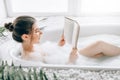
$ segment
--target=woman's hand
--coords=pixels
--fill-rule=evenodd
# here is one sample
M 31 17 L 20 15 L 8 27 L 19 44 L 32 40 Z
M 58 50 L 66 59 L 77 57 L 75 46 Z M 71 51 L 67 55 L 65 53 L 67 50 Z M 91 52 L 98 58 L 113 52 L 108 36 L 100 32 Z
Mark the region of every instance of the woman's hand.
M 70 54 L 68 64 L 74 64 L 76 61 L 78 57 L 78 55 L 77 50 L 78 52 L 77 48 L 73 48 Z
M 62 35 L 59 42 L 58 43 L 59 46 L 64 46 L 65 44 L 65 42 L 64 35 Z

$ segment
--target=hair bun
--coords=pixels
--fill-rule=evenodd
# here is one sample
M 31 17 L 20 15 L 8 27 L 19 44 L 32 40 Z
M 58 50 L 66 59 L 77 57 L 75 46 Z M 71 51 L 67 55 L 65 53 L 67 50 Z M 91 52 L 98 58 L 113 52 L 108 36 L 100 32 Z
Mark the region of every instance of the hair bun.
M 6 29 L 10 30 L 8 31 L 13 31 L 14 28 L 12 23 L 11 22 L 9 23 L 5 23 L 5 25 L 4 25 Z

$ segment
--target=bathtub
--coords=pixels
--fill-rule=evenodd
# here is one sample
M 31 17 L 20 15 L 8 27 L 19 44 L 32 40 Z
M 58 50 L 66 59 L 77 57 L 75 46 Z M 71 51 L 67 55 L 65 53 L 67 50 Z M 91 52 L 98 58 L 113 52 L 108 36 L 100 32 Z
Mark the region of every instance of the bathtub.
M 114 66 L 110 65 L 113 63 L 109 64 L 105 64 L 105 63 L 102 65 L 98 65 L 98 63 L 103 63 L 99 61 L 102 59 L 98 60 L 97 60 L 85 58 L 85 60 L 90 61 L 92 61 L 92 63 L 93 64 L 85 62 L 87 63 L 85 65 L 84 63 L 85 61 L 81 62 L 83 63 L 79 65 L 66 65 L 62 64 L 64 65 L 52 64 L 46 64 L 39 61 L 38 62 L 30 61 L 26 61 L 21 59 L 19 55 L 19 48 L 20 44 L 17 43 L 11 39 L 2 45 L 0 47 L 1 58 L 3 60 L 7 60 L 9 63 L 9 65 L 12 61 L 16 64 L 14 65 L 19 65 L 21 64 L 23 66 L 38 66 L 45 67 L 62 68 L 74 68 L 91 69 L 120 69 L 120 63 L 115 63 L 115 65 Z M 111 42 L 113 42 L 111 41 L 115 42 L 117 41 L 112 41 L 114 40 L 116 39 L 118 42 L 116 43 L 119 43 L 120 37 L 119 38 L 120 34 L 119 31 L 120 29 L 119 24 L 115 25 L 117 24 L 112 25 L 106 24 L 87 24 L 83 25 L 85 24 L 80 24 L 79 20 L 77 20 L 80 25 L 80 30 L 78 42 L 77 48 L 78 47 L 81 45 L 87 45 L 97 40 L 102 39 L 111 43 Z M 41 43 L 45 43 L 47 39 L 47 41 L 50 41 L 56 42 L 58 41 L 61 34 L 62 34 L 63 28 L 63 27 L 52 29 L 48 27 L 46 27 L 46 28 L 43 32 L 43 36 L 41 42 Z M 104 58 L 102 58 L 103 61 L 103 59 L 107 62 L 106 63 L 111 61 L 109 60 L 113 60 L 116 58 L 114 57 L 108 59 Z M 114 60 L 118 62 L 119 56 L 117 60 Z M 83 56 L 82 59 L 84 58 Z M 89 39 L 91 40 L 88 40 Z
M 47 67 L 56 68 L 62 68 L 60 67 L 67 68 L 74 68 L 89 69 L 110 69 L 108 70 L 113 69 L 120 69 L 120 56 L 110 57 L 104 57 L 97 59 L 85 57 L 81 55 L 77 61 L 77 64 L 72 65 L 58 64 L 46 64 L 40 61 L 28 61 L 21 59 L 20 54 L 19 47 L 14 46 L 14 48 L 13 46 L 11 50 L 10 48 L 8 55 L 9 54 L 10 57 L 8 58 L 10 63 L 10 60 L 14 62 L 16 66 L 20 65 L 21 64 L 23 66 L 34 66 L 38 67 L 39 66 L 49 68 Z M 84 46 L 84 45 L 86 46 L 93 42 L 97 41 L 98 40 L 102 40 L 107 42 L 110 43 L 116 44 L 120 46 L 120 37 L 115 35 L 101 34 L 103 35 L 97 35 L 86 37 L 79 38 L 78 49 L 80 45 Z M 115 39 L 115 43 L 114 41 Z

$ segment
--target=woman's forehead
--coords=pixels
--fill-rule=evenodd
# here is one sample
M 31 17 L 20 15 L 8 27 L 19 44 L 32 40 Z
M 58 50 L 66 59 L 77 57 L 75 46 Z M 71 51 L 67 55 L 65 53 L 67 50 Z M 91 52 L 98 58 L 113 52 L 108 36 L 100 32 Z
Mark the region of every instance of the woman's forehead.
M 39 28 L 38 23 L 37 22 L 33 24 L 33 29 Z

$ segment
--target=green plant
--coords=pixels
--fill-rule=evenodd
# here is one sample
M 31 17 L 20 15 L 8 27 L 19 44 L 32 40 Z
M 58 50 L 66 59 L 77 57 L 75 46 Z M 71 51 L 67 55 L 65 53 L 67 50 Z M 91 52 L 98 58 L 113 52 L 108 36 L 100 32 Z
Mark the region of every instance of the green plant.
M 6 30 L 5 27 L 0 27 L 0 37 L 4 36 L 4 37 L 6 36 L 2 33 Z
M 24 68 L 20 66 L 16 66 L 18 67 L 14 66 L 13 62 L 11 66 L 8 65 L 7 62 L 2 61 L 2 63 L 0 67 L 0 80 L 48 80 L 48 78 L 45 72 L 41 69 L 39 69 L 35 67 L 31 68 L 33 67 L 29 68 L 31 67 L 24 67 Z M 55 74 L 53 74 L 53 78 L 54 80 L 58 80 Z

